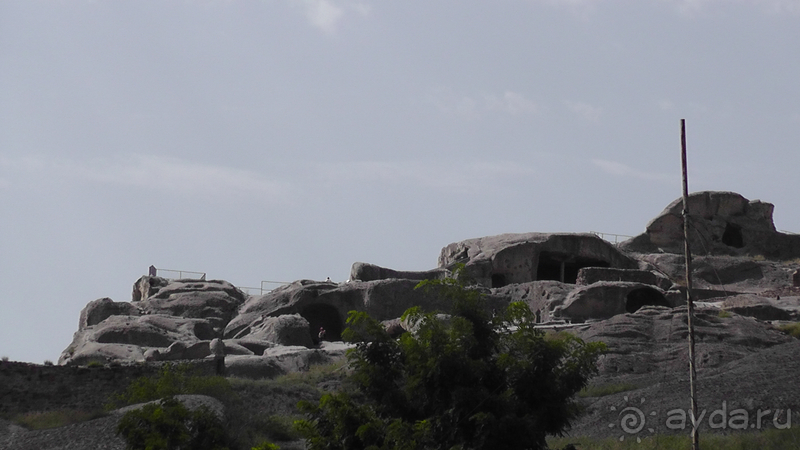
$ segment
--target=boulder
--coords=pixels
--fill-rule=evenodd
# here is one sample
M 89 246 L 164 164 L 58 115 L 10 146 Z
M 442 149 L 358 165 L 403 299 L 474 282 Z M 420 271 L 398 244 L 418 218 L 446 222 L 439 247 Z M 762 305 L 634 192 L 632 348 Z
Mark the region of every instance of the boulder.
M 228 282 L 215 280 L 208 281 L 196 280 L 174 280 L 154 293 L 136 304 L 148 314 L 162 314 L 186 318 L 201 318 L 210 322 L 214 328 L 221 331 L 236 313 L 239 306 L 243 304 L 248 296 Z
M 266 349 L 275 347 L 278 344 L 262 340 L 258 340 L 250 338 L 245 339 L 239 339 L 225 340 L 226 350 L 227 354 L 247 354 L 245 353 L 233 353 L 233 348 L 240 347 L 256 355 L 262 355 Z
M 185 359 L 184 354 L 188 346 L 183 342 L 177 341 L 171 344 L 167 347 L 166 351 L 160 352 L 161 360 L 178 360 Z
M 129 361 L 144 361 L 145 359 L 143 348 L 137 345 L 110 343 L 87 342 L 74 349 L 67 359 L 63 353 L 58 364 L 83 365 L 87 365 L 92 362 L 107 363 Z
M 309 323 L 305 318 L 298 314 L 292 314 L 273 317 L 267 316 L 260 320 L 254 321 L 250 326 L 246 335 L 250 339 L 256 339 L 275 343 L 279 345 L 312 347 L 314 344 Z
M 161 353 L 161 358 L 173 358 L 177 353 L 165 354 L 167 348 L 177 342 L 184 348 L 190 347 L 194 344 L 214 337 L 210 322 L 203 319 L 190 319 L 160 315 L 130 316 L 113 315 L 94 325 L 87 326 L 74 334 L 73 341 L 62 353 L 59 364 L 78 364 L 80 360 L 96 358 L 108 360 L 135 361 L 144 360 L 144 354 L 150 348 L 164 349 Z M 127 348 L 138 348 L 137 352 L 128 352 Z M 110 350 L 110 346 L 120 346 L 118 350 Z M 100 346 L 94 344 L 105 344 Z
M 199 341 L 188 345 L 180 341 L 176 341 L 168 347 L 166 351 L 161 354 L 161 360 L 186 360 L 203 359 L 210 355 L 211 355 L 209 341 Z
M 255 351 L 250 347 L 242 345 L 236 340 L 225 340 L 225 355 L 261 355 L 263 352 L 263 348 L 260 352 L 258 347 L 255 348 Z M 212 352 L 209 356 L 213 356 Z
M 88 326 L 96 325 L 112 315 L 133 316 L 139 315 L 139 309 L 130 303 L 126 302 L 115 302 L 109 298 L 102 298 L 91 302 L 81 311 L 79 321 L 79 330 L 85 329 Z

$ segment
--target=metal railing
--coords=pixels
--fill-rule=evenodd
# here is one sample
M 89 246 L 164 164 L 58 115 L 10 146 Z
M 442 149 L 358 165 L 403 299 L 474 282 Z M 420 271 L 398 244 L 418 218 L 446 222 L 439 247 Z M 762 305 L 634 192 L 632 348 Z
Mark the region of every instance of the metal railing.
M 158 276 L 164 278 L 173 280 L 176 279 L 189 279 L 206 280 L 206 272 L 201 272 L 180 270 L 166 269 L 157 268 L 154 266 L 150 266 L 148 272 L 148 276 Z M 177 274 L 177 277 L 173 276 L 169 276 L 164 273 Z M 191 277 L 186 275 L 200 275 L 196 277 Z
M 236 286 L 237 288 L 246 294 L 251 296 L 256 295 L 263 295 L 264 293 L 263 289 L 258 287 Z
M 148 272 L 148 276 L 157 276 L 171 280 L 182 279 L 187 279 L 206 280 L 206 273 L 202 272 L 181 270 L 165 269 L 157 268 L 154 266 L 150 266 Z M 237 286 L 237 288 L 250 295 L 262 295 L 275 289 L 277 287 L 269 287 L 270 284 L 285 285 L 291 284 L 291 282 L 275 281 L 265 281 L 260 282 L 260 287 Z M 189 275 L 196 275 L 196 277 L 186 277 Z M 168 276 L 167 274 L 174 274 L 172 276 Z M 177 277 L 173 276 L 177 274 Z
M 271 284 L 286 285 L 291 284 L 290 282 L 272 281 L 262 281 L 259 287 L 236 286 L 236 287 L 249 295 L 263 295 L 275 289 L 275 287 L 264 286 Z
M 634 236 L 625 235 L 610 233 L 605 233 L 593 231 L 588 232 L 594 234 L 599 237 L 609 242 L 616 244 L 622 241 L 632 238 Z

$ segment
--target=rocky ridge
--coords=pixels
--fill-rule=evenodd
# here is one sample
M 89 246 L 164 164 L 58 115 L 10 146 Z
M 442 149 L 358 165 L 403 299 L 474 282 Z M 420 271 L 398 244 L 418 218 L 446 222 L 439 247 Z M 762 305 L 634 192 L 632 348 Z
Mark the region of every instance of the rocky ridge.
M 432 291 L 413 289 L 420 280 L 445 277 L 459 264 L 487 297 L 490 308 L 499 309 L 513 301 L 524 301 L 533 309 L 543 329 L 568 330 L 588 341 L 605 341 L 611 350 L 600 361 L 600 372 L 593 385 L 620 384 L 634 386 L 627 392 L 583 400 L 588 412 L 572 431 L 580 434 L 611 435 L 619 434 L 619 412 L 628 401 L 658 402 L 659 410 L 688 403 L 674 393 L 687 390 L 686 315 L 684 304 L 681 205 L 676 201 L 650 222 L 644 233 L 616 246 L 593 234 L 559 233 L 510 234 L 471 239 L 443 247 L 437 268 L 421 272 L 399 271 L 364 263 L 354 263 L 348 283 L 300 280 L 260 296 L 250 296 L 223 280 L 172 280 L 146 275 L 135 282 L 131 302 L 118 302 L 105 298 L 90 302 L 80 314 L 78 331 L 58 362 L 64 365 L 85 365 L 92 361 L 127 364 L 137 361 L 198 360 L 211 358 L 208 344 L 212 338 L 223 338 L 227 350 L 226 364 L 232 376 L 270 377 L 343 357 L 347 345 L 338 342 L 349 310 L 364 311 L 402 333 L 398 317 L 410 306 L 446 312 L 449 306 Z M 773 205 L 729 192 L 702 192 L 691 195 L 689 211 L 694 232 L 690 239 L 694 254 L 694 295 L 697 300 L 699 375 L 708 384 L 708 402 L 732 393 L 727 405 L 767 405 L 800 411 L 800 393 L 789 389 L 751 393 L 757 384 L 787 379 L 791 364 L 779 365 L 774 358 L 797 359 L 797 341 L 776 330 L 774 325 L 797 321 L 800 310 L 800 236 L 777 232 L 772 222 Z M 326 328 L 325 342 L 318 343 L 316 329 Z

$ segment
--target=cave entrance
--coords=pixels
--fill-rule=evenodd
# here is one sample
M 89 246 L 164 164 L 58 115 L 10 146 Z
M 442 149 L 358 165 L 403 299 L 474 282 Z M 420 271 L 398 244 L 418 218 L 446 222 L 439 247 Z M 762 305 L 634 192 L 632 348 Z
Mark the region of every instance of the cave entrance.
M 576 283 L 579 270 L 586 267 L 610 267 L 609 263 L 605 261 L 597 259 L 581 257 L 560 253 L 543 251 L 539 255 L 536 280 L 550 280 L 559 281 L 572 284 Z
M 506 278 L 504 274 L 496 273 L 491 275 L 491 287 L 494 288 L 498 288 L 506 286 L 508 284 L 506 280 Z
M 742 232 L 742 227 L 738 225 L 734 224 L 728 223 L 722 236 L 722 241 L 725 245 L 736 248 L 740 248 L 744 247 L 744 242 Z
M 312 339 L 316 342 L 320 327 L 324 328 L 326 332 L 324 340 L 329 341 L 337 341 L 341 340 L 341 334 L 343 330 L 343 325 L 339 312 L 335 307 L 325 304 L 316 304 L 305 307 L 299 314 L 308 321 Z
M 626 295 L 626 310 L 629 314 L 635 312 L 642 307 L 648 305 L 670 307 L 670 306 L 663 294 L 654 288 L 643 287 L 633 290 Z

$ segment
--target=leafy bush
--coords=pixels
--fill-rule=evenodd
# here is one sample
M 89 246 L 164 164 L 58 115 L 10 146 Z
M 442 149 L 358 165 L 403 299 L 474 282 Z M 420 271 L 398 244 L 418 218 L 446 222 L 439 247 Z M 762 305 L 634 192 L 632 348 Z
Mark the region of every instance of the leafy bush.
M 800 338 L 800 322 L 793 322 L 795 323 L 790 323 L 777 326 L 776 328 L 781 331 L 796 338 Z
M 196 374 L 192 367 L 186 364 L 177 365 L 166 364 L 161 367 L 160 372 L 154 377 L 145 376 L 135 379 L 123 393 L 113 396 L 107 407 L 111 409 L 122 406 L 156 400 L 166 397 L 184 394 L 193 394 L 210 396 L 222 401 L 232 398 L 234 394 L 228 382 L 224 377 L 216 376 L 207 376 Z
M 324 395 L 318 403 L 301 402 L 299 406 L 308 419 L 296 422 L 311 450 L 364 448 L 394 450 L 469 448 L 474 449 L 545 449 L 545 435 L 562 433 L 579 411 L 572 397 L 585 386 L 590 376 L 596 373 L 596 359 L 605 347 L 597 343 L 586 344 L 575 336 L 562 334 L 547 337 L 535 327 L 535 316 L 525 303 L 512 303 L 504 313 L 491 317 L 480 293 L 467 287 L 458 270 L 456 277 L 422 282 L 418 287 L 432 289 L 452 303 L 450 320 L 444 321 L 415 307 L 407 310 L 402 319 L 414 325 L 415 331 L 396 340 L 390 337 L 382 325 L 363 312 L 351 311 L 342 337 L 358 345 L 347 354 L 353 372 L 349 379 L 355 387 L 347 391 Z
M 177 400 L 172 397 L 167 397 L 161 401 L 148 404 L 141 408 L 127 412 L 120 421 L 117 428 L 117 434 L 122 436 L 126 440 L 128 450 L 227 450 L 229 441 L 222 422 L 214 413 L 203 406 L 191 412 Z

